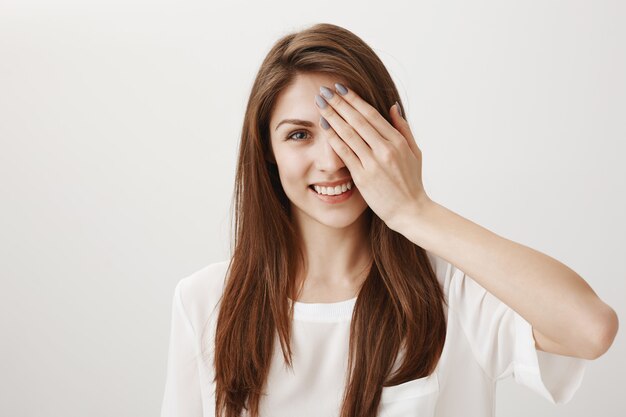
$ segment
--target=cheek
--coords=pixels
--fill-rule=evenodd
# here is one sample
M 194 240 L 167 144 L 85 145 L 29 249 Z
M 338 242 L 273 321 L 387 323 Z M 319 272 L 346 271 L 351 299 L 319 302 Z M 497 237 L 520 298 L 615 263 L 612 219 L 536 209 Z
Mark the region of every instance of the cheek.
M 304 186 L 308 186 L 306 174 L 308 166 L 305 159 L 300 155 L 293 153 L 278 153 L 276 156 L 277 165 L 281 179 L 285 184 L 292 184 L 297 185 L 304 184 Z

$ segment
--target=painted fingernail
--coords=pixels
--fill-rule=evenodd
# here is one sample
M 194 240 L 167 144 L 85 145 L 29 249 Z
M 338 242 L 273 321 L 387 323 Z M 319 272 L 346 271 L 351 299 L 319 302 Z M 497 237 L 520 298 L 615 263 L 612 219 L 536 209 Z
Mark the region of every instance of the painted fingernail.
M 322 127 L 322 128 L 326 130 L 330 128 L 330 126 L 326 119 L 322 116 L 320 116 L 320 123 Z
M 346 87 L 339 83 L 337 83 L 336 82 L 335 87 L 337 91 L 340 95 L 344 95 L 347 94 L 348 91 Z
M 324 86 L 321 86 L 320 89 L 321 94 L 327 99 L 328 99 L 332 98 L 334 94 L 333 93 L 330 89 Z
M 398 102 L 396 100 L 395 104 L 398 111 L 400 115 L 400 116 L 404 118 L 401 107 L 400 106 Z
M 315 99 L 317 106 L 323 109 L 327 107 L 328 103 L 326 102 L 324 98 L 319 95 L 317 95 L 316 94 Z

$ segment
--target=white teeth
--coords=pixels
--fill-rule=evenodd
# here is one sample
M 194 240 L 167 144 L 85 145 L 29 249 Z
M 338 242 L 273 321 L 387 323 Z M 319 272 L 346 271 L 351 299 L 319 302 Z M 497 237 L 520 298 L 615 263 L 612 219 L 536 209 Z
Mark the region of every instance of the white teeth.
M 315 185 L 313 186 L 315 190 L 318 194 L 331 195 L 337 195 L 352 189 L 352 180 L 347 183 L 333 187 L 322 187 Z

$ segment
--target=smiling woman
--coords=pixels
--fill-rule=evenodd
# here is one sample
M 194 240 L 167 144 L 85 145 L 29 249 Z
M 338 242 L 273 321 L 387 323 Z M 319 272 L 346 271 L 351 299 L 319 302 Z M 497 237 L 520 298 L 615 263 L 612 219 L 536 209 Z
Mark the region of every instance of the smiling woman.
M 319 116 L 312 102 L 321 85 L 332 85 L 342 79 L 331 74 L 309 71 L 296 74 L 291 83 L 278 94 L 270 120 L 270 138 L 269 157 L 279 171 L 281 187 L 289 200 L 291 221 L 298 225 L 300 230 L 315 230 L 321 224 L 343 233 L 352 230 L 362 235 L 358 230 L 364 227 L 363 222 L 368 220 L 362 214 L 369 207 L 354 185 L 350 172 L 341 159 L 334 151 L 328 140 L 330 131 L 324 129 L 317 123 Z M 331 270 L 322 271 L 319 266 L 316 271 L 309 271 L 309 275 L 328 276 L 332 274 Z M 309 298 L 306 286 L 299 299 Z M 306 126 L 309 130 L 293 130 L 297 126 Z M 334 262 L 330 256 L 324 254 L 325 262 Z M 314 238 L 305 236 L 305 242 L 311 242 Z M 355 246 L 354 253 L 363 252 Z M 315 279 L 312 277 L 308 279 L 309 284 Z M 339 269 L 346 269 L 344 265 Z M 316 120 L 315 124 L 310 120 Z
M 244 118 L 235 182 L 235 239 L 232 259 L 210 265 L 180 281 L 175 290 L 167 381 L 162 411 L 162 417 L 261 416 L 369 417 L 379 416 L 476 417 L 493 416 L 497 381 L 509 376 L 555 404 L 569 401 L 582 382 L 586 360 L 598 357 L 608 349 L 618 328 L 615 314 L 575 272 L 552 258 L 490 232 L 429 199 L 422 184 L 422 154 L 412 134 L 391 76 L 373 50 L 352 32 L 332 24 L 319 24 L 279 39 L 264 60 L 254 82 Z

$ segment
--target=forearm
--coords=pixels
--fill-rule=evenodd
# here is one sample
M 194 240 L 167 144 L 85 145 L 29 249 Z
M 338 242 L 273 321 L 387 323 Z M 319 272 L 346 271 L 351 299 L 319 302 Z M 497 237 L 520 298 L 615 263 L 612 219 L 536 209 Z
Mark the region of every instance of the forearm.
M 600 300 L 588 284 L 574 271 L 555 259 L 533 249 L 504 238 L 428 199 L 398 222 L 394 229 L 416 244 L 450 262 L 523 317 L 537 330 L 575 356 L 586 357 L 598 356 L 608 349 L 617 329 L 617 318 L 613 310 Z

